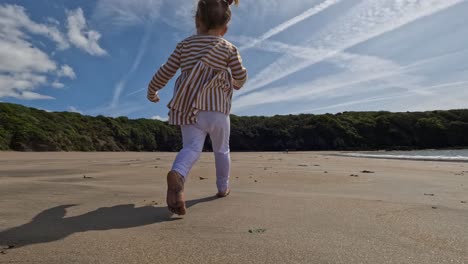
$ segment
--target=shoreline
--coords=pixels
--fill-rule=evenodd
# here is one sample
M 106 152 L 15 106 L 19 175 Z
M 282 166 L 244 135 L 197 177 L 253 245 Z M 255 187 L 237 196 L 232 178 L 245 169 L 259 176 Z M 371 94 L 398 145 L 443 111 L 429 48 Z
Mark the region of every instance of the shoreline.
M 437 162 L 447 162 L 464 163 L 468 163 L 468 157 L 460 157 L 463 159 L 457 159 L 457 157 L 447 157 L 435 158 L 437 157 L 431 158 L 429 155 L 427 158 L 423 156 L 413 156 L 415 157 L 408 156 L 404 156 L 406 157 L 401 156 L 385 155 L 361 154 L 358 152 L 354 153 L 344 153 L 332 154 L 334 155 L 343 157 L 356 158 L 374 159 L 389 160 L 399 160 L 414 161 Z
M 270 154 L 282 154 L 291 155 L 313 153 L 317 154 L 341 157 L 370 159 L 389 160 L 403 160 L 414 161 L 437 162 L 445 162 L 468 163 L 468 156 L 459 156 L 455 157 L 445 156 L 425 156 L 417 155 L 413 156 L 407 155 L 386 155 L 381 153 L 395 152 L 394 150 L 386 151 L 388 150 L 365 151 L 333 151 L 335 150 L 328 151 L 290 151 L 289 152 L 281 151 L 276 152 L 272 151 L 256 152 L 258 151 L 234 151 L 230 154 L 253 154 L 257 153 Z M 179 152 L 133 152 L 129 151 L 123 152 L 85 152 L 73 151 L 67 152 L 63 151 L 41 152 L 31 152 L 9 151 L 0 151 L 0 154 L 19 154 L 28 156 L 41 154 L 45 155 L 68 154 L 78 154 L 82 155 L 89 154 L 97 155 L 98 154 L 116 154 L 131 153 L 136 155 L 141 154 L 152 154 L 156 155 L 165 153 L 174 155 Z M 400 152 L 429 151 L 460 150 L 466 150 L 464 149 L 425 149 L 421 150 L 411 150 L 397 151 Z M 210 151 L 204 151 L 201 153 L 213 153 Z M 380 153 L 378 154 L 372 154 L 374 153 Z

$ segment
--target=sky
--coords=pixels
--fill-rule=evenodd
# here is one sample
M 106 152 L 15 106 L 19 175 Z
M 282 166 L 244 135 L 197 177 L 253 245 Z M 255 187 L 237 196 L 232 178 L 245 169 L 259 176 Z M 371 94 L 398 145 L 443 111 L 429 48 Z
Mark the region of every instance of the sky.
M 240 49 L 245 65 L 249 72 L 249 81 L 243 89 L 235 93 L 233 101 L 233 113 L 237 115 L 277 115 L 307 113 L 317 114 L 350 111 L 423 111 L 468 108 L 468 0 L 241 0 L 241 4 L 233 9 L 233 18 L 226 38 Z M 16 103 L 49 111 L 69 111 L 89 115 L 122 116 L 167 120 L 167 105 L 173 93 L 174 79 L 160 93 L 162 100 L 158 105 L 146 100 L 146 87 L 155 72 L 167 59 L 179 41 L 195 33 L 193 17 L 197 0 L 0 0 L 0 102 Z

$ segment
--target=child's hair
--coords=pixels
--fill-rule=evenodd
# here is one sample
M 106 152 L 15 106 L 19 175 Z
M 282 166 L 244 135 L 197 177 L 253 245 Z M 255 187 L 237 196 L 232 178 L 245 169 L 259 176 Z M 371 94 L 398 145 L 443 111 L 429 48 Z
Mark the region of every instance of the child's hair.
M 197 9 L 196 16 L 197 21 L 202 23 L 206 30 L 215 29 L 226 25 L 230 22 L 232 14 L 230 6 L 233 4 L 238 5 L 241 0 L 199 0 Z

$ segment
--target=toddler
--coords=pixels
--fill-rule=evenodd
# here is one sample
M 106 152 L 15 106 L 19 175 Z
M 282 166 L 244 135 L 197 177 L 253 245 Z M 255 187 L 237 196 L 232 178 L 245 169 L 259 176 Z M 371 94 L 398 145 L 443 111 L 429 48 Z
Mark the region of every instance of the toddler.
M 229 184 L 231 160 L 229 143 L 230 131 L 230 114 L 233 91 L 241 88 L 247 80 L 247 70 L 243 67 L 241 57 L 236 47 L 223 38 L 227 31 L 232 14 L 230 6 L 234 3 L 238 5 L 240 0 L 199 0 L 195 18 L 197 34 L 186 39 L 179 43 L 167 62 L 158 71 L 149 84 L 147 97 L 152 102 L 159 102 L 158 93 L 176 73 L 180 67 L 181 75 L 176 81 L 173 99 L 168 103 L 169 113 L 169 123 L 181 127 L 183 142 L 183 148 L 175 159 L 172 169 L 167 176 L 167 204 L 170 211 L 179 215 L 185 215 L 186 211 L 184 193 L 184 184 L 192 167 L 200 157 L 204 144 L 206 136 L 210 135 L 215 156 L 218 197 L 226 197 L 230 192 Z

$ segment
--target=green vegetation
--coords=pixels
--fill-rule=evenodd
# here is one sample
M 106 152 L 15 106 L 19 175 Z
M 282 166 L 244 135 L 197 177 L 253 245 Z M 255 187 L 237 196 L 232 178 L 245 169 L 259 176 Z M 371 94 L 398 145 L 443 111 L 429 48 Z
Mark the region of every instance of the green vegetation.
M 282 151 L 286 149 L 293 150 L 360 150 L 393 149 L 444 148 L 468 147 L 468 110 L 452 110 L 448 111 L 440 111 L 405 113 L 375 112 L 349 112 L 332 115 L 296 115 L 265 117 L 231 117 L 232 126 L 231 147 L 233 151 Z M 0 150 L 31 151 L 177 151 L 182 147 L 179 129 L 164 122 L 144 119 L 132 120 L 125 117 L 111 118 L 100 116 L 95 117 L 85 116 L 76 113 L 60 112 L 51 113 L 14 104 L 0 103 Z

